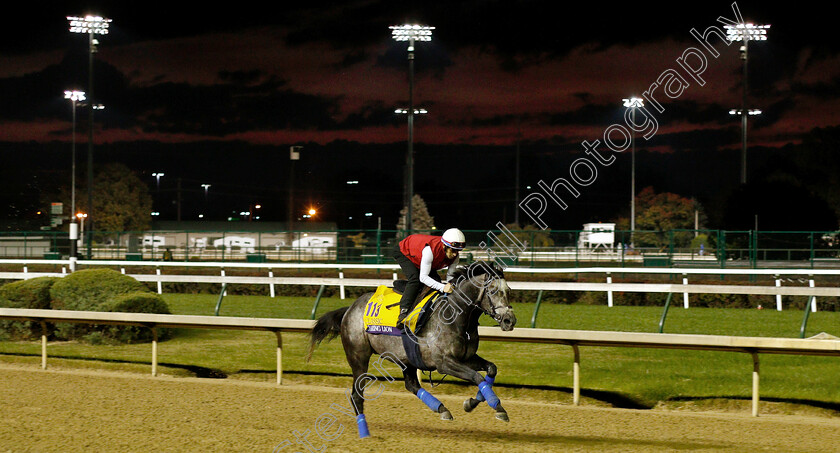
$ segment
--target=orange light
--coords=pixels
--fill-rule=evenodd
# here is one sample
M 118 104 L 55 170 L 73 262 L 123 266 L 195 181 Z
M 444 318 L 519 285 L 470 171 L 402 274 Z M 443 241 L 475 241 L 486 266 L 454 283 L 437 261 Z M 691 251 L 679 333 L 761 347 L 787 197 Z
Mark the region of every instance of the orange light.
M 309 215 L 311 216 L 316 214 L 317 212 L 314 208 L 310 208 L 308 212 Z

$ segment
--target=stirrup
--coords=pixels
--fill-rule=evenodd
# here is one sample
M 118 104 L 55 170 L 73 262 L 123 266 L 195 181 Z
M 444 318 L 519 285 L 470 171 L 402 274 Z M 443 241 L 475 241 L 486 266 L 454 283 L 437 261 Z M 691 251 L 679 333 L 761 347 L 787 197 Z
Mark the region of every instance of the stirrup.
M 405 319 L 408 315 L 410 312 L 410 310 L 401 309 L 399 314 L 397 318 L 396 327 L 401 330 L 404 326 Z

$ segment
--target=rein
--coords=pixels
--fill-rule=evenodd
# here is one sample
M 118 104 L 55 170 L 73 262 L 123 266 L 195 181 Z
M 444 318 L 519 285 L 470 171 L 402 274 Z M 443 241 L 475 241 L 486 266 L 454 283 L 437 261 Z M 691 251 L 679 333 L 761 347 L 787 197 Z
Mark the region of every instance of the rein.
M 490 303 L 490 311 L 485 311 L 481 306 L 482 302 L 487 294 L 487 285 L 481 284 L 483 285 L 479 285 L 479 292 L 477 296 L 474 300 L 464 297 L 465 303 L 468 307 L 474 308 L 478 308 L 482 310 L 482 312 L 495 319 L 496 313 L 496 308 Z M 486 283 L 487 274 L 481 274 L 484 276 L 484 280 Z M 463 299 L 460 297 L 455 297 L 452 299 L 458 300 Z M 465 280 L 471 284 L 471 279 Z

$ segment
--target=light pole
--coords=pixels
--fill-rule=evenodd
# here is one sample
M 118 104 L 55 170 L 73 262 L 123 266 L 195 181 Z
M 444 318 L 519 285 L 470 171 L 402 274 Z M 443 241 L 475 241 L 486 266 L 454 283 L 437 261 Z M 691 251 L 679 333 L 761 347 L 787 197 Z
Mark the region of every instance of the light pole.
M 635 221 L 635 157 L 635 117 L 636 109 L 644 106 L 643 99 L 635 97 L 632 97 L 628 99 L 623 99 L 623 103 L 624 107 L 631 108 L 631 121 L 634 125 L 631 129 L 631 202 L 630 225 L 631 245 L 632 247 L 634 239 Z
M 79 212 L 81 213 L 75 213 L 74 217 L 78 219 L 81 223 L 81 235 L 83 238 L 84 234 L 84 226 L 85 220 L 88 216 L 88 214 Z
M 209 212 L 208 193 L 209 189 L 211 186 L 211 184 L 203 183 L 205 184 L 201 184 L 201 186 L 204 190 L 205 206 L 204 210 L 205 212 Z M 204 214 L 203 213 L 200 217 L 200 218 L 204 218 Z
M 111 20 L 98 16 L 88 15 L 83 17 L 66 16 L 70 26 L 69 31 L 73 33 L 82 33 L 88 35 L 89 43 L 89 55 L 88 96 L 91 100 L 88 104 L 89 123 L 88 152 L 87 160 L 88 174 L 88 212 L 92 218 L 89 224 L 89 231 L 93 231 L 93 219 L 94 215 L 93 202 L 93 148 L 94 106 L 92 101 L 94 97 L 93 82 L 93 56 L 97 50 L 98 40 L 94 38 L 94 35 L 107 35 Z M 87 252 L 88 258 L 92 258 L 92 238 L 89 237 L 87 243 Z
M 293 236 L 294 208 L 293 193 L 294 195 L 294 162 L 300 159 L 300 150 L 304 147 L 299 145 L 290 146 L 290 162 L 289 179 L 288 202 L 287 219 L 288 223 L 287 227 L 289 231 L 289 244 L 291 245 Z
M 157 207 L 159 211 L 161 209 L 160 202 L 160 178 L 166 175 L 162 172 L 155 172 L 151 175 L 156 178 L 156 195 Z
M 86 99 L 84 91 L 69 90 L 64 92 L 65 98 L 71 100 L 72 112 L 72 139 L 71 152 L 72 156 L 71 167 L 71 208 L 70 212 L 71 221 L 69 234 L 70 240 L 70 256 L 74 259 L 77 255 L 77 251 L 78 227 L 76 222 L 75 209 L 76 163 L 76 135 L 75 131 L 76 119 L 76 109 L 77 103 Z
M 740 180 L 741 184 L 746 184 L 747 138 L 747 119 L 749 112 L 747 105 L 748 81 L 748 44 L 750 40 L 763 41 L 767 40 L 767 30 L 771 25 L 757 25 L 750 23 L 741 23 L 736 25 L 725 25 L 727 32 L 727 37 L 730 42 L 739 41 L 744 42 L 740 49 L 743 65 L 743 81 L 742 106 L 740 110 L 742 134 L 741 169 Z
M 405 227 L 409 234 L 412 227 L 413 174 L 413 168 L 414 164 L 413 153 L 413 123 L 415 111 L 413 103 L 414 68 L 414 45 L 416 41 L 431 41 L 432 31 L 435 27 L 424 26 L 413 24 L 407 24 L 399 26 L 392 26 L 388 27 L 392 30 L 392 38 L 398 41 L 408 41 L 409 85 L 409 105 L 406 111 L 408 119 L 408 141 L 406 161 L 406 171 L 404 197 L 404 201 L 407 207 L 406 222 Z

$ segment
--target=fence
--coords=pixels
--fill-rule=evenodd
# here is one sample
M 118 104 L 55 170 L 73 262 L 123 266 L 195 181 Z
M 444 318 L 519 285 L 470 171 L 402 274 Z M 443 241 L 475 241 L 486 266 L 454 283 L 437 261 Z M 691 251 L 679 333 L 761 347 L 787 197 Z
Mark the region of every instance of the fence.
M 782 296 L 809 296 L 800 328 L 800 337 L 804 338 L 810 313 L 817 311 L 817 297 L 840 297 L 840 288 L 835 281 L 829 281 L 830 286 L 817 287 L 815 277 L 819 276 L 829 278 L 840 276 L 840 269 L 773 269 L 663 268 L 594 267 L 590 268 L 543 268 L 507 267 L 505 274 L 576 275 L 580 274 L 597 275 L 603 282 L 555 281 L 524 281 L 508 279 L 508 285 L 514 290 L 538 291 L 530 326 L 535 327 L 544 291 L 594 291 L 607 293 L 607 306 L 613 307 L 614 292 L 664 293 L 668 294 L 659 323 L 659 331 L 663 333 L 673 294 L 683 294 L 683 308 L 690 308 L 690 294 L 739 294 L 775 296 L 777 310 L 782 311 Z M 398 265 L 390 264 L 270 263 L 214 262 L 170 262 L 43 260 L 0 260 L 0 265 L 17 265 L 23 268 L 18 272 L 0 272 L 0 279 L 16 280 L 44 276 L 63 276 L 76 266 L 97 267 L 116 267 L 139 281 L 155 284 L 159 293 L 163 293 L 163 283 L 210 283 L 222 285 L 217 308 L 217 314 L 228 284 L 252 284 L 268 286 L 270 297 L 276 297 L 275 285 L 303 285 L 320 287 L 312 309 L 313 316 L 317 309 L 324 286 L 338 287 L 341 299 L 346 297 L 346 287 L 374 287 L 391 284 L 397 277 Z M 691 284 L 688 279 L 698 275 L 745 276 L 752 278 L 758 276 L 772 277 L 774 285 Z M 612 282 L 615 274 L 636 276 L 660 274 L 681 279 L 681 284 L 640 282 Z M 274 271 L 282 269 L 304 270 L 331 269 L 336 272 L 336 277 L 300 276 L 275 276 Z M 344 270 L 361 269 L 392 272 L 389 278 L 345 278 Z M 197 269 L 214 269 L 217 275 L 209 275 L 202 273 L 168 275 L 162 271 L 168 268 L 184 272 Z M 783 277 L 807 277 L 808 286 L 782 286 Z M 61 272 L 31 272 L 28 267 L 32 264 L 61 266 Z M 264 275 L 225 275 L 232 269 L 244 269 Z M 132 268 L 147 270 L 154 268 L 154 273 L 130 273 L 125 270 Z
M 571 346 L 573 350 L 573 400 L 575 405 L 580 405 L 580 346 L 657 348 L 741 352 L 750 354 L 753 360 L 752 381 L 752 416 L 759 416 L 760 354 L 775 354 L 840 356 L 840 341 L 836 338 L 806 340 L 778 338 L 635 333 L 540 329 L 517 329 L 503 333 L 499 328 L 480 326 L 479 335 L 483 340 L 516 342 L 561 344 Z M 310 332 L 314 325 L 313 321 L 289 319 L 243 318 L 150 314 L 19 309 L 0 308 L 0 319 L 26 320 L 40 323 L 44 333 L 41 339 L 41 368 L 47 368 L 47 355 L 46 322 L 67 322 L 145 326 L 153 330 L 151 366 L 153 376 L 157 374 L 157 354 L 158 346 L 156 329 L 167 327 L 217 329 L 262 330 L 274 332 L 277 339 L 277 385 L 282 384 L 282 332 Z
M 840 267 L 840 242 L 838 232 L 798 231 L 787 232 L 714 230 L 616 231 L 601 233 L 598 240 L 593 241 L 592 231 L 582 230 L 529 230 L 506 231 L 525 247 L 507 259 L 510 264 L 532 267 L 576 266 L 595 263 L 619 266 L 681 267 L 698 266 L 766 268 L 771 267 Z M 268 232 L 246 231 L 181 231 L 97 232 L 84 234 L 92 243 L 89 256 L 85 246 L 78 249 L 85 258 L 105 260 L 139 260 L 281 262 L 320 262 L 378 264 L 390 262 L 391 249 L 404 232 L 378 229 L 372 230 L 289 231 Z M 35 258 L 56 259 L 69 256 L 70 247 L 67 233 L 53 231 L 0 233 L 0 258 Z M 487 258 L 487 253 L 478 245 L 484 243 L 490 246 L 501 240 L 511 243 L 501 231 L 469 231 L 464 232 L 471 247 L 462 255 L 466 260 Z

